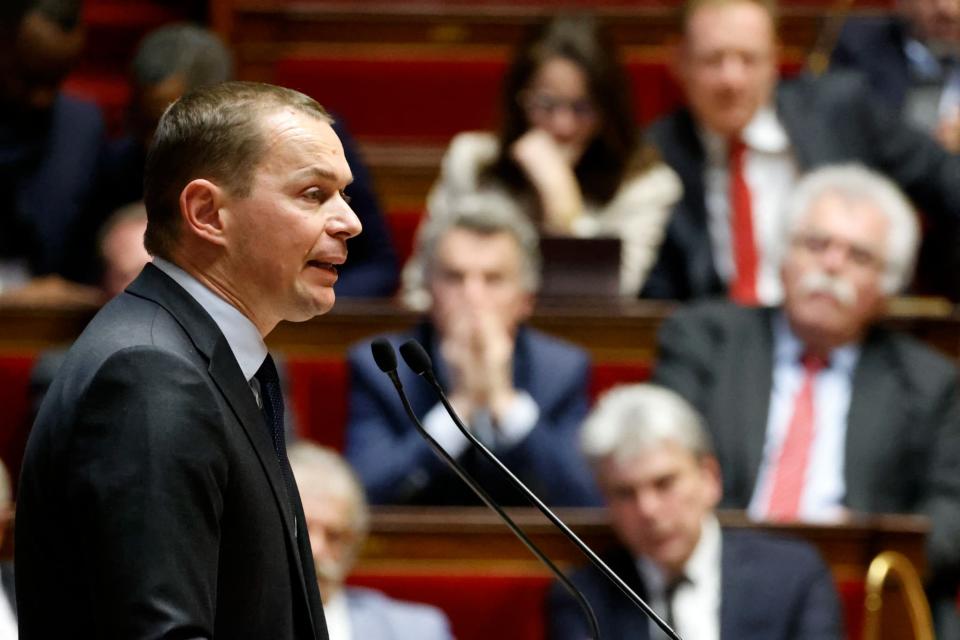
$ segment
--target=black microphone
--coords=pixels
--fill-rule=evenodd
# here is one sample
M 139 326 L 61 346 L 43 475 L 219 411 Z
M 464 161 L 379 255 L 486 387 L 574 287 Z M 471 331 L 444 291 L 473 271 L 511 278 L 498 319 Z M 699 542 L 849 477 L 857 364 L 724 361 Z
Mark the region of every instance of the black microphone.
M 596 568 L 616 586 L 662 630 L 671 640 L 681 640 L 680 636 L 638 595 L 585 543 L 556 515 L 466 427 L 450 403 L 442 387 L 437 380 L 433 370 L 431 359 L 421 344 L 412 338 L 399 347 L 401 355 L 412 371 L 425 379 L 437 392 L 443 405 L 458 428 L 489 462 L 495 465 L 526 498 L 558 528 L 590 561 Z
M 414 412 L 405 393 L 397 372 L 397 361 L 393 346 L 383 337 L 372 340 L 371 351 L 378 368 L 389 376 L 395 387 L 408 416 L 420 434 L 440 458 L 444 460 L 484 503 L 500 517 L 508 527 L 541 562 L 553 573 L 569 593 L 579 604 L 588 620 L 595 640 L 600 640 L 599 628 L 594 612 L 584 596 L 567 577 L 522 530 L 469 473 L 432 438 Z

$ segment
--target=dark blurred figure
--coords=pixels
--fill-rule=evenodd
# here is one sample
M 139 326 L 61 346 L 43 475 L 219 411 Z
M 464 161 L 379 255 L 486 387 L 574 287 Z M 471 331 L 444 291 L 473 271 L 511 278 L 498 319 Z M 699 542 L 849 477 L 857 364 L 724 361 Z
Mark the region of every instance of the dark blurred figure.
M 91 196 L 104 133 L 103 120 L 99 109 L 93 104 L 64 95 L 60 90 L 62 82 L 81 52 L 84 42 L 80 0 L 36 0 L 20 6 L 5 6 L 0 18 L 6 44 L 0 51 L 0 291 L 26 285 L 35 276 L 52 274 L 69 277 L 73 275 L 72 244 L 79 219 Z
M 234 66 L 231 53 L 217 35 L 203 28 L 189 24 L 172 24 L 160 28 L 147 35 L 140 44 L 131 65 L 132 91 L 128 134 L 110 145 L 105 158 L 96 209 L 87 228 L 93 230 L 100 228 L 106 215 L 122 206 L 142 199 L 144 159 L 158 121 L 168 105 L 185 93 L 201 87 L 220 83 L 234 78 Z M 338 296 L 385 296 L 394 293 L 398 278 L 397 260 L 373 188 L 368 170 L 360 158 L 354 142 L 341 123 L 334 123 L 333 127 L 344 146 L 347 161 L 353 172 L 354 181 L 347 189 L 352 207 L 361 221 L 365 232 L 348 243 L 350 258 L 341 270 L 335 289 Z M 98 273 L 86 273 L 83 280 L 98 281 L 102 279 Z
M 933 135 L 946 149 L 954 153 L 960 152 L 960 0 L 898 0 L 896 13 L 877 16 L 849 18 L 845 23 L 831 58 L 831 67 L 852 69 L 863 73 L 876 94 L 909 122 Z
M 160 118 L 167 106 L 188 91 L 230 80 L 233 76 L 233 63 L 231 53 L 216 35 L 202 28 L 187 24 L 174 24 L 157 29 L 146 36 L 139 46 L 131 65 L 131 100 L 128 117 L 130 133 L 109 145 L 105 159 L 103 180 L 106 192 L 99 206 L 105 211 L 113 211 L 122 205 L 141 200 L 143 196 L 143 177 L 146 152 Z

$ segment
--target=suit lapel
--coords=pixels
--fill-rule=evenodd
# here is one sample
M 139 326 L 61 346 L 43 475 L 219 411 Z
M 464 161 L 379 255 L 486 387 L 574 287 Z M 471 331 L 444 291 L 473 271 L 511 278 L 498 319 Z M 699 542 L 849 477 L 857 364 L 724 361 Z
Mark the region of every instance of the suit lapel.
M 724 288 L 719 282 L 719 277 L 715 268 L 712 243 L 709 236 L 704 177 L 706 162 L 706 155 L 692 115 L 687 109 L 677 112 L 674 132 L 677 142 L 672 151 L 666 152 L 668 161 L 682 178 L 684 189 L 682 203 L 692 219 L 687 232 L 696 233 L 700 236 L 693 244 L 698 249 L 688 253 L 688 278 L 691 283 L 697 283 L 692 290 L 705 292 Z
M 747 314 L 745 323 L 732 342 L 732 350 L 723 357 L 732 359 L 724 370 L 730 374 L 728 383 L 722 384 L 719 402 L 724 406 L 716 414 L 715 424 L 729 433 L 720 436 L 718 444 L 725 442 L 733 443 L 732 449 L 721 451 L 722 459 L 739 460 L 725 468 L 725 489 L 731 494 L 726 497 L 731 505 L 744 506 L 751 498 L 762 459 L 772 385 L 773 345 L 771 318 L 773 311 L 769 309 L 746 309 L 737 311 Z
M 858 510 L 870 510 L 875 498 L 871 495 L 870 478 L 881 477 L 896 466 L 896 450 L 899 445 L 897 429 L 893 426 L 901 419 L 902 406 L 897 400 L 903 398 L 903 392 L 894 373 L 896 369 L 889 360 L 880 335 L 874 331 L 865 341 L 853 375 L 851 399 L 848 415 L 844 456 L 845 504 Z
M 241 371 L 234 355 L 221 331 L 200 304 L 164 273 L 149 263 L 128 290 L 132 294 L 152 300 L 169 311 L 181 326 L 196 347 L 208 360 L 208 371 L 241 425 L 256 454 L 267 478 L 279 510 L 302 590 L 307 593 L 302 554 L 295 532 L 295 518 L 277 457 L 262 415 L 247 381 Z M 308 602 L 305 607 L 311 619 L 312 628 L 317 628 Z

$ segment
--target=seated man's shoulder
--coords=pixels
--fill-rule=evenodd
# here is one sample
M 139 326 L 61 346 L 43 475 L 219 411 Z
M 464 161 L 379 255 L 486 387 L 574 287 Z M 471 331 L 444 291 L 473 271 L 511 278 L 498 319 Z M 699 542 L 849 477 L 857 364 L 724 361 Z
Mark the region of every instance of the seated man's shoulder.
M 880 329 L 874 332 L 874 338 L 884 342 L 888 347 L 896 364 L 908 382 L 913 381 L 927 383 L 943 380 L 955 386 L 957 377 L 957 367 L 954 361 L 917 338 L 903 332 Z
M 533 351 L 538 355 L 549 359 L 558 366 L 564 366 L 564 362 L 569 363 L 565 366 L 580 365 L 586 365 L 589 360 L 587 352 L 581 347 L 567 340 L 547 334 L 535 329 L 524 327 L 521 331 L 521 340 L 527 341 Z
M 404 632 L 404 637 L 415 637 L 419 639 L 450 638 L 449 621 L 441 609 L 431 605 L 394 599 L 379 591 L 367 588 L 351 587 L 347 589 L 348 606 L 351 610 L 388 619 L 391 628 Z
M 736 328 L 745 324 L 753 323 L 770 314 L 772 310 L 768 308 L 742 306 L 721 298 L 713 298 L 678 306 L 674 312 L 669 316 L 668 320 L 674 323 L 680 323 L 689 325 L 696 324 L 718 328 Z
M 744 566 L 744 560 L 749 558 L 763 565 L 763 575 L 770 579 L 778 580 L 784 576 L 800 577 L 820 573 L 826 569 L 825 563 L 816 548 L 806 541 L 791 537 L 776 535 L 758 531 L 732 530 L 723 530 L 723 544 L 730 546 L 730 553 L 724 555 L 735 560 L 737 566 Z

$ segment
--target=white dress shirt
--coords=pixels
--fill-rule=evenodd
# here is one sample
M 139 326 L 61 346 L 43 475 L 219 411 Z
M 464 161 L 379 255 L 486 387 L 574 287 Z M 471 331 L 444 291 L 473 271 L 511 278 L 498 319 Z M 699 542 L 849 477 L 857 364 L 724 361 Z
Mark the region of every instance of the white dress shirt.
M 352 640 L 352 632 L 350 620 L 348 602 L 345 593 L 343 589 L 339 589 L 330 597 L 328 601 L 323 603 L 323 609 L 329 640 Z
M 10 602 L 5 593 L 0 593 L 0 640 L 18 640 L 18 624 Z
M 700 539 L 683 569 L 686 580 L 675 589 L 673 601 L 674 628 L 681 637 L 699 640 L 718 640 L 720 635 L 721 531 L 716 517 L 711 514 L 703 520 Z M 668 605 L 665 598 L 666 579 L 659 567 L 645 557 L 637 561 L 638 569 L 646 587 L 651 607 L 665 619 Z M 651 640 L 660 640 L 667 637 L 657 625 L 650 621 Z
M 751 194 L 753 230 L 758 253 L 757 294 L 761 305 L 777 305 L 782 299 L 782 287 L 779 272 L 780 257 L 786 232 L 785 202 L 798 178 L 798 168 L 787 131 L 780 122 L 774 109 L 768 105 L 758 111 L 742 132 L 743 141 L 747 148 L 744 156 L 745 178 Z M 730 174 L 728 167 L 728 140 L 702 127 L 699 132 L 706 156 L 704 183 L 709 232 L 716 270 L 724 282 L 731 283 L 735 275 L 731 233 Z
M 860 345 L 852 344 L 835 349 L 830 355 L 828 365 L 819 371 L 814 381 L 814 434 L 799 509 L 799 520 L 823 522 L 837 521 L 842 514 L 845 493 L 844 464 L 847 422 L 852 390 L 853 375 L 860 353 Z M 773 320 L 774 362 L 771 394 L 762 461 L 748 512 L 752 519 L 763 520 L 769 508 L 775 464 L 791 420 L 797 395 L 802 385 L 805 374 L 801 359 L 805 347 L 793 333 L 785 316 L 781 313 Z

